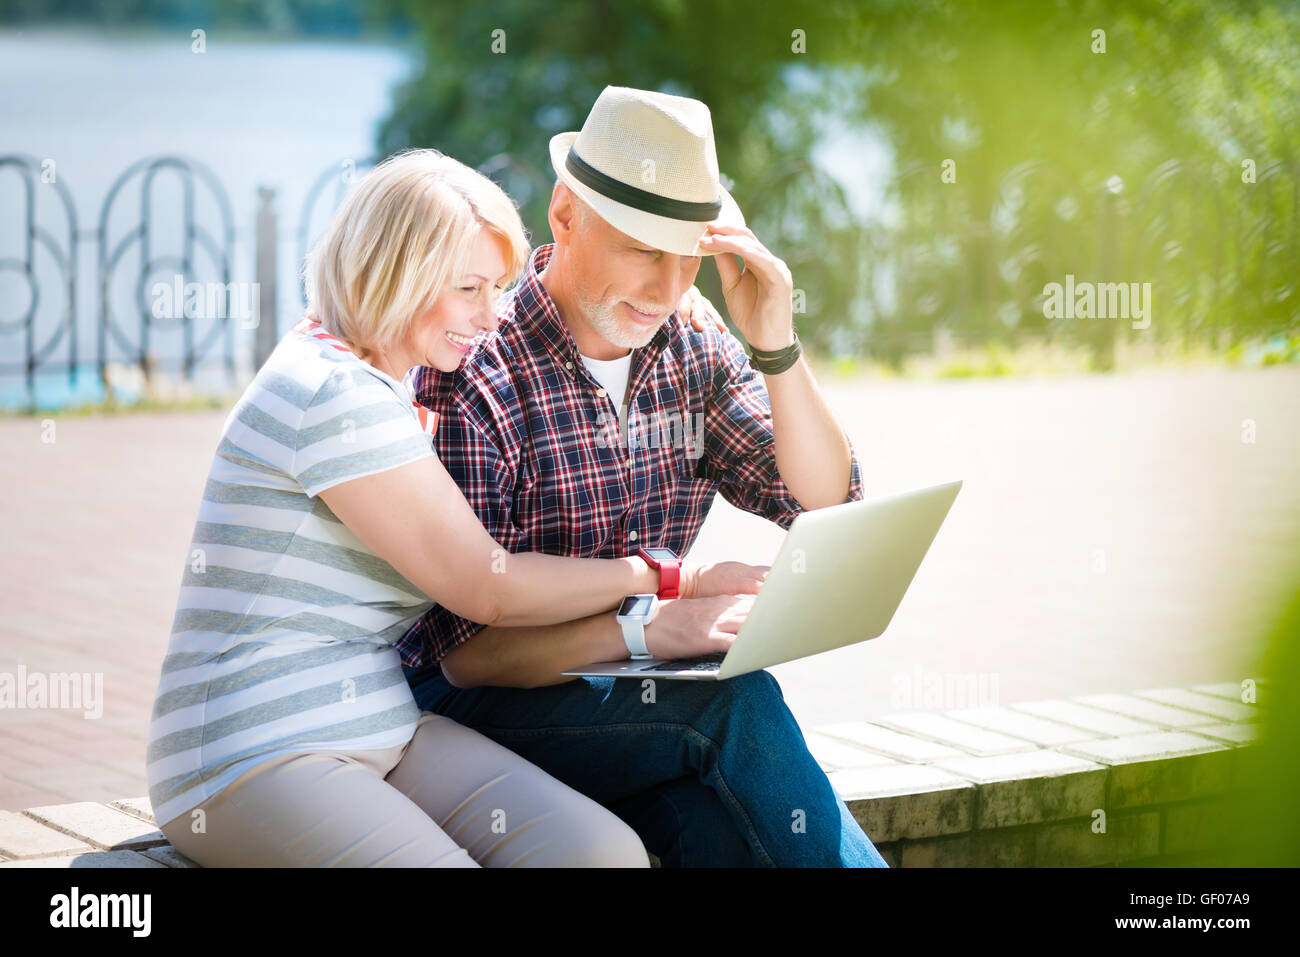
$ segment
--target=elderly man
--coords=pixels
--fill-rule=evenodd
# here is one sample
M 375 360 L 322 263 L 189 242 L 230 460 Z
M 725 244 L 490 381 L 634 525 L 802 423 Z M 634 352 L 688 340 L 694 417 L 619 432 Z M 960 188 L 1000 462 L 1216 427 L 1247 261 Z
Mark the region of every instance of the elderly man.
M 662 612 L 643 631 L 650 652 L 681 658 L 725 648 L 748 607 L 742 599 L 678 597 L 679 557 L 690 548 L 716 494 L 787 529 L 799 512 L 862 498 L 861 479 L 853 449 L 822 398 L 793 331 L 791 272 L 752 233 L 719 178 L 710 113 L 698 100 L 610 86 L 600 96 L 580 132 L 554 136 L 550 154 L 558 177 L 548 213 L 555 243 L 535 249 L 524 279 L 501 302 L 498 325 L 451 376 L 417 369 L 413 384 L 419 402 L 440 414 L 436 450 L 491 534 L 509 550 L 593 557 L 625 556 L 649 548 L 661 567 Z M 666 866 L 887 866 L 810 754 L 774 678 L 763 670 L 716 683 L 566 677 L 564 671 L 628 656 L 633 645 L 611 612 L 548 628 L 484 628 L 436 607 L 398 644 L 417 703 L 491 737 L 622 816 Z M 694 282 L 703 256 L 714 257 L 731 317 L 754 353 L 751 359 L 734 336 L 710 327 L 697 331 L 676 320 L 675 305 Z M 710 574 L 735 581 L 735 592 L 756 591 L 762 570 L 727 562 Z

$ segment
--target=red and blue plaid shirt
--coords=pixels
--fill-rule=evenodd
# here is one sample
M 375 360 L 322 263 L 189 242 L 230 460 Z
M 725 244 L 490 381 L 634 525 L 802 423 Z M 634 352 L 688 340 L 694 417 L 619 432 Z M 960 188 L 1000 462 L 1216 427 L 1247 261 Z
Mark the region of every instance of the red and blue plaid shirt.
M 738 339 L 710 324 L 700 333 L 674 312 L 646 346 L 634 350 L 627 384 L 628 428 L 619 426 L 619 408 L 586 368 L 570 332 L 540 280 L 554 247 L 546 244 L 533 252 L 524 278 L 499 302 L 499 331 L 480 338 L 455 374 L 424 367 L 412 373 L 416 400 L 439 415 L 434 449 L 489 533 L 505 550 L 590 558 L 616 558 L 634 554 L 639 547 L 666 547 L 683 556 L 691 547 L 718 491 L 733 505 L 787 528 L 803 509 L 785 485 L 776 467 L 769 396 Z M 436 606 L 395 643 L 406 667 L 418 667 L 441 659 L 484 627 Z M 861 470 L 854 454 L 848 501 L 862 498 Z

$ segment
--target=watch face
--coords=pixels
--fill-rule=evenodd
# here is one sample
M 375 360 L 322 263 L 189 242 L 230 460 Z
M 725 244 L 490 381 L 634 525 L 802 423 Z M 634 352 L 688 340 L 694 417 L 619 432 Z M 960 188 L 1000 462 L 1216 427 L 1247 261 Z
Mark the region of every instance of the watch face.
M 665 548 L 645 548 L 644 552 L 657 562 L 672 561 L 677 561 L 677 556 L 671 549 Z
M 649 615 L 653 604 L 653 596 L 634 595 L 625 597 L 618 610 L 617 614 L 621 617 L 645 617 Z

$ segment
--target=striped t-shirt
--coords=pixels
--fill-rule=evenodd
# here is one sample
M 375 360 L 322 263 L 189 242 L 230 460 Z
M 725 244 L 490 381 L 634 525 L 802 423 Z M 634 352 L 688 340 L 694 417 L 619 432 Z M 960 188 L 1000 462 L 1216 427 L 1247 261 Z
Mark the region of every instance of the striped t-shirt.
M 407 742 L 420 715 L 391 643 L 434 603 L 347 530 L 317 495 L 340 482 L 393 469 L 433 454 L 430 437 L 435 426 L 404 385 L 360 359 L 306 318 L 283 338 L 231 412 L 212 463 L 193 536 L 151 720 L 147 758 L 148 791 L 159 826 L 203 803 L 256 764 L 276 755 L 320 749 L 384 749 Z

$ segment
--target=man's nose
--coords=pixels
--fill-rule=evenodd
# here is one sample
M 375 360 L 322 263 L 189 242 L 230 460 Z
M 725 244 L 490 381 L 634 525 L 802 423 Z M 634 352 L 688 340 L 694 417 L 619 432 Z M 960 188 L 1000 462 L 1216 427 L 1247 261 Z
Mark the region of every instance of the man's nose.
M 646 298 L 670 309 L 675 307 L 686 287 L 681 285 L 682 273 L 682 257 L 675 254 L 663 254 L 655 265 L 653 282 L 646 288 Z

